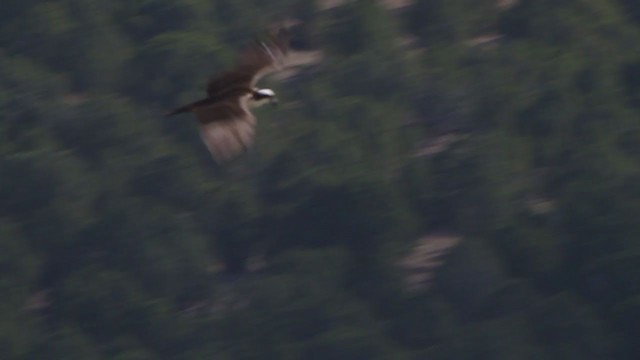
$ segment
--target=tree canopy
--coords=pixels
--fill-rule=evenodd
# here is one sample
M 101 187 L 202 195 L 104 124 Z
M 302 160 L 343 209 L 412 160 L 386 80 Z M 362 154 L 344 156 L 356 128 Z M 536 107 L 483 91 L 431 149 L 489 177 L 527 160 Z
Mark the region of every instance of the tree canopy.
M 640 351 L 636 338 L 640 316 L 640 72 L 640 5 L 634 0 L 521 0 L 517 1 L 415 0 L 396 10 L 385 1 L 236 0 L 232 1 L 98 0 L 4 0 L 0 6 L 0 265 L 0 358 L 5 359 L 567 359 L 637 359 Z M 246 155 L 224 168 L 215 165 L 200 140 L 195 121 L 189 117 L 163 118 L 165 110 L 202 96 L 207 79 L 232 65 L 236 52 L 269 22 L 287 16 L 305 20 L 294 41 L 294 47 L 323 49 L 325 61 L 281 81 L 265 81 L 280 95 L 281 108 L 255 110 L 259 120 L 256 145 Z M 405 289 L 399 258 L 418 247 L 417 238 L 438 231 L 456 233 L 462 240 L 434 271 L 430 288 L 416 292 Z

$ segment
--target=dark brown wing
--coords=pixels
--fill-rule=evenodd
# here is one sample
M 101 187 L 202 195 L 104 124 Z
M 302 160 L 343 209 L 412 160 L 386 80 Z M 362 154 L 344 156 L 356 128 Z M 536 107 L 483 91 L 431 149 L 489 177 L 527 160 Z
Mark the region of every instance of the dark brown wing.
M 256 118 L 248 111 L 247 104 L 247 96 L 233 98 L 216 103 L 210 106 L 197 107 L 193 110 L 198 119 L 199 123 L 201 138 L 216 161 L 220 163 L 230 160 L 242 154 L 252 145 L 255 134 Z
M 255 39 L 253 43 L 241 54 L 238 60 L 238 65 L 233 69 L 209 81 L 207 88 L 207 94 L 211 97 L 217 97 L 224 96 L 224 91 L 232 84 L 239 86 L 251 88 L 255 87 L 256 83 L 264 76 L 283 67 L 285 58 L 289 50 L 289 44 L 291 36 L 288 28 L 292 23 L 286 24 L 278 24 L 269 29 L 264 39 Z

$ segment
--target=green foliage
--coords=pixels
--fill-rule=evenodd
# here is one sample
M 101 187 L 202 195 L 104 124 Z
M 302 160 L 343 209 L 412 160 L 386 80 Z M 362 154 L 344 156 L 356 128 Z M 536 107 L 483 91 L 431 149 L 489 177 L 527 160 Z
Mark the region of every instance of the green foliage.
M 418 0 L 406 14 L 407 23 L 410 31 L 420 37 L 420 40 L 429 45 L 434 45 L 439 43 L 454 42 L 466 39 L 482 33 L 491 28 L 492 21 L 496 17 L 495 2 L 486 0 L 455 0 L 451 1 L 439 0 Z
M 0 218 L 0 268 L 4 274 L 0 284 L 0 290 L 3 294 L 0 304 L 0 356 L 7 358 L 20 358 L 28 354 L 30 347 L 38 341 L 31 337 L 39 331 L 38 327 L 34 319 L 22 310 L 32 292 L 35 288 L 40 267 L 39 259 L 30 248 L 29 240 L 23 236 L 15 225 L 8 221 Z
M 136 54 L 131 61 L 131 65 L 127 72 L 127 92 L 144 101 L 160 101 L 166 103 L 176 102 L 176 90 L 204 88 L 208 73 L 221 71 L 230 62 L 224 58 L 228 57 L 220 48 L 212 34 L 204 34 L 192 31 L 174 31 L 161 33 L 147 41 Z M 172 69 L 171 73 L 166 71 Z
M 532 311 L 534 335 L 544 344 L 547 357 L 556 359 L 573 358 L 597 359 L 607 357 L 611 353 L 611 339 L 601 332 L 606 329 L 591 308 L 570 294 L 561 294 L 550 298 L 541 304 Z
M 295 0 L 182 1 L 5 0 L 0 7 L 0 357 L 4 359 L 457 359 L 638 359 L 640 215 L 640 95 L 639 8 L 635 0 L 521 0 L 503 9 L 493 0 L 417 0 L 403 9 L 389 10 L 380 1 L 352 1 L 321 12 L 319 2 Z M 324 63 L 279 82 L 266 79 L 262 85 L 277 90 L 282 107 L 254 110 L 260 119 L 254 148 L 233 163 L 217 168 L 199 139 L 196 125 L 190 117 L 162 118 L 166 109 L 203 97 L 207 79 L 232 65 L 237 51 L 266 24 L 292 15 L 306 23 L 295 35 L 296 47 L 320 47 L 325 53 Z M 436 266 L 430 291 L 407 295 L 397 264 L 399 254 L 414 247 L 413 239 L 438 229 L 462 235 L 462 244 L 446 258 L 420 259 Z M 484 36 L 496 34 L 502 38 L 487 42 Z

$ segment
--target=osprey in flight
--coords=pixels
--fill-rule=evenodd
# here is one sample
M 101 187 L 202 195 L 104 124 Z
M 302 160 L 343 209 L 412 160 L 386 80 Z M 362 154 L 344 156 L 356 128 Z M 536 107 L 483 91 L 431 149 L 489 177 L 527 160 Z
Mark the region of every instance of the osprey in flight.
M 300 56 L 302 52 L 290 51 L 289 42 L 291 38 L 290 27 L 299 23 L 295 20 L 271 27 L 263 40 L 257 40 L 242 53 L 236 66 L 230 70 L 210 80 L 207 86 L 207 97 L 176 109 L 168 113 L 167 116 L 188 112 L 194 113 L 198 120 L 201 137 L 216 162 L 221 163 L 232 159 L 243 153 L 252 145 L 255 133 L 256 118 L 249 109 L 269 103 L 277 105 L 277 97 L 273 90 L 256 88 L 257 82 L 265 76 L 290 66 L 313 62 L 318 52 L 305 52 L 308 56 Z

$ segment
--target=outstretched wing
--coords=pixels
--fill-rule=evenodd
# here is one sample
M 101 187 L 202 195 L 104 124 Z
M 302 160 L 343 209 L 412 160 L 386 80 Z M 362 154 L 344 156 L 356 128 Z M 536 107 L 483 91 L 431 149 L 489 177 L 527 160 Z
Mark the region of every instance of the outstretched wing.
M 199 122 L 201 138 L 214 158 L 218 163 L 222 163 L 232 159 L 242 154 L 253 144 L 255 133 L 256 119 L 247 109 L 247 97 L 237 97 L 208 106 L 198 107 L 194 109 Z
M 289 43 L 291 38 L 290 27 L 297 24 L 297 22 L 289 22 L 275 25 L 270 28 L 263 39 L 255 39 L 253 43 L 239 56 L 236 67 L 222 75 L 210 80 L 207 87 L 207 94 L 211 97 L 221 97 L 225 95 L 224 92 L 229 88 L 229 84 L 250 88 L 254 88 L 256 84 L 261 78 L 270 73 L 279 70 L 285 66 L 287 56 L 289 52 Z

